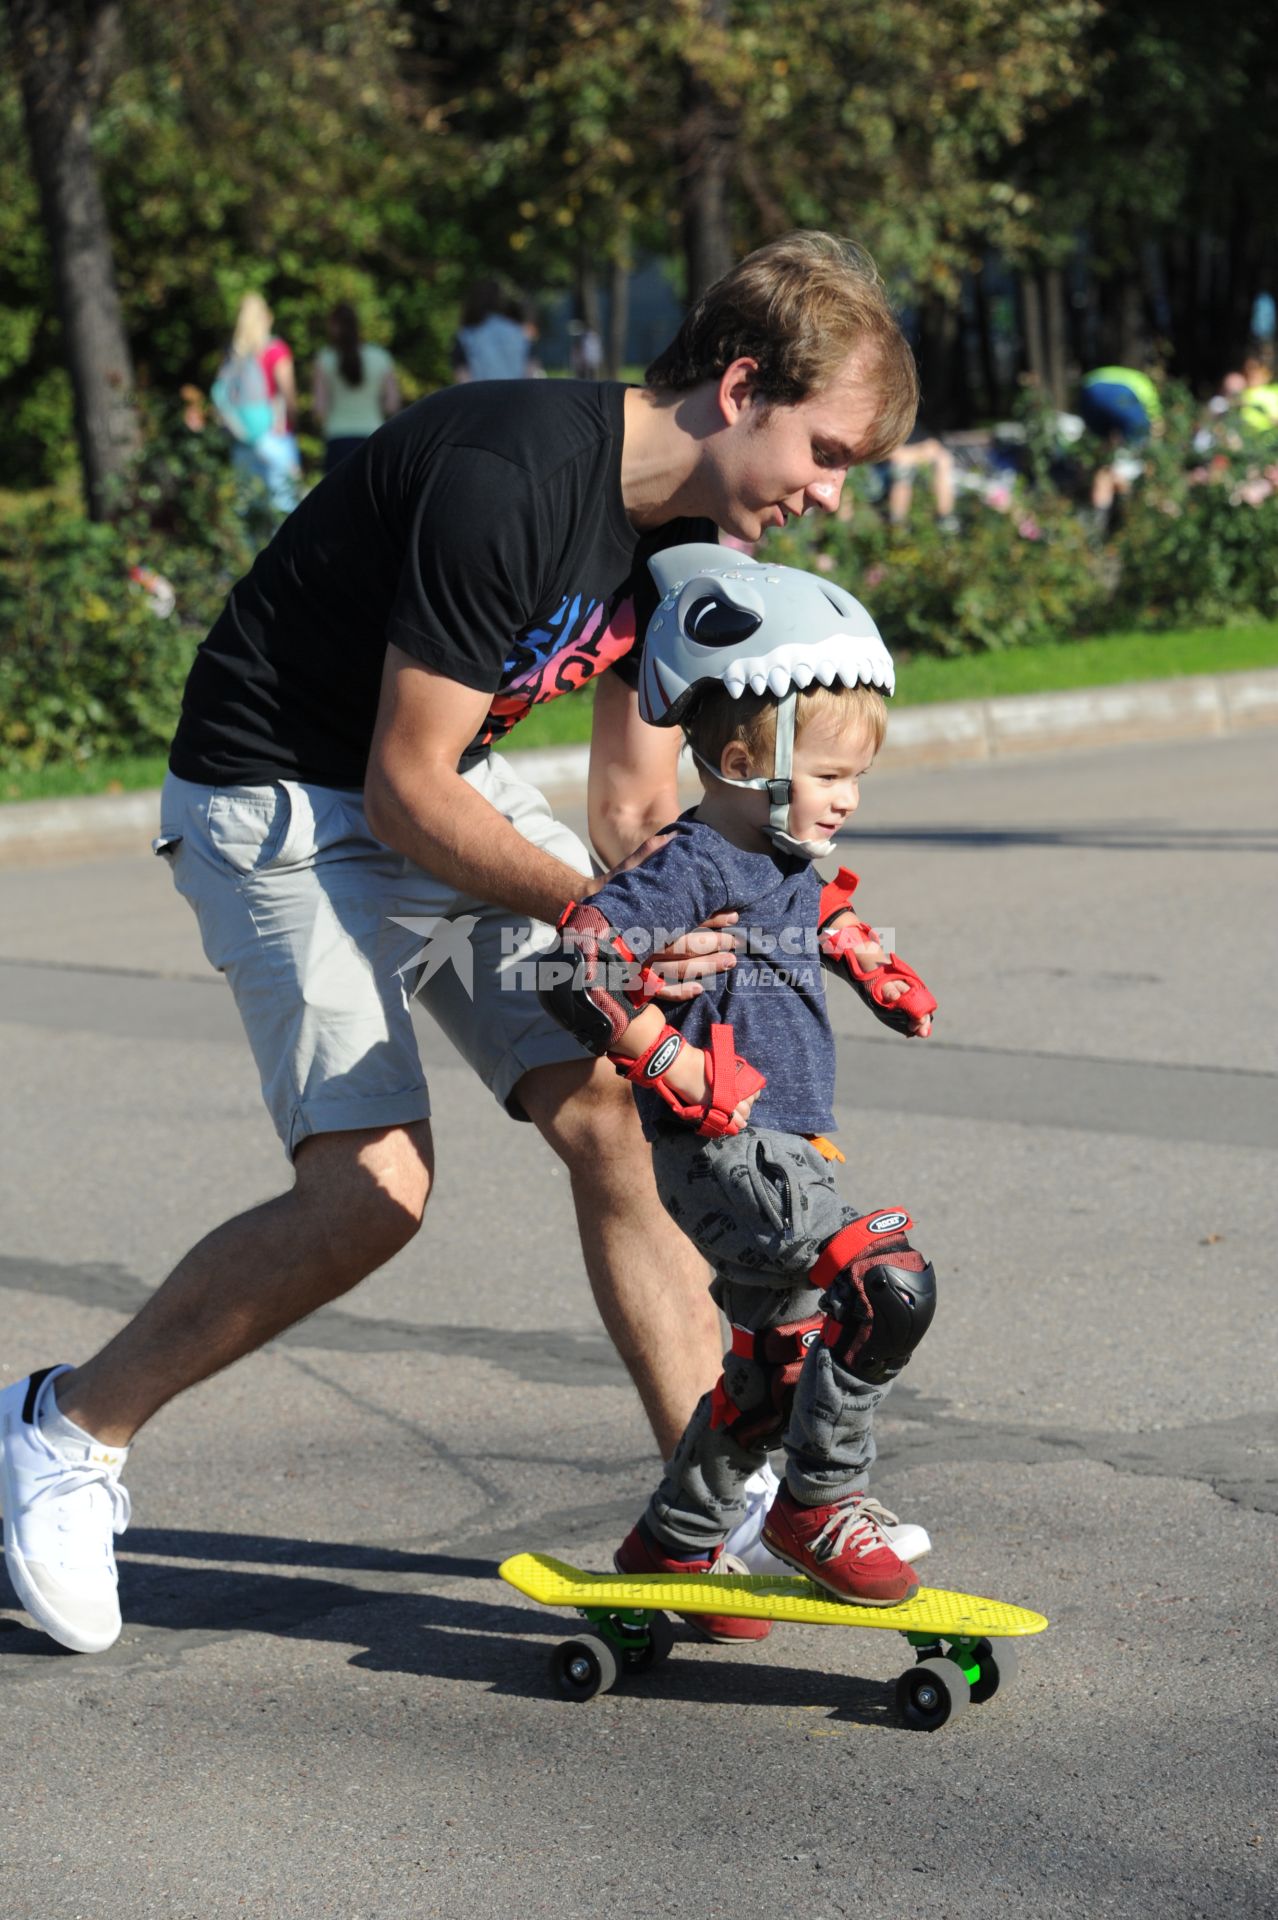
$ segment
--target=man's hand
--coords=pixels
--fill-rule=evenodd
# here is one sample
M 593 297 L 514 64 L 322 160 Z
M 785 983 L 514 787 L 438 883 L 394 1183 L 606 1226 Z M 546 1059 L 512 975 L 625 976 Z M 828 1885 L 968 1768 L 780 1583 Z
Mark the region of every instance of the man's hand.
M 645 997 L 674 1002 L 686 1001 L 703 993 L 699 980 L 731 969 L 736 963 L 736 939 L 726 930 L 736 925 L 739 917 L 735 911 L 715 914 L 700 927 L 692 929 L 646 960 L 644 967 Z M 604 875 L 582 882 L 582 899 L 602 888 L 614 875 L 631 870 L 669 841 L 671 834 L 653 835 Z
M 727 930 L 735 926 L 739 917 L 736 912 L 724 912 L 713 916 L 702 925 L 684 934 L 650 958 L 647 972 L 658 976 L 666 984 L 655 994 L 660 1000 L 683 1001 L 699 996 L 703 991 L 700 980 L 729 970 L 736 965 L 736 937 Z M 651 994 L 653 987 L 649 977 L 646 990 Z

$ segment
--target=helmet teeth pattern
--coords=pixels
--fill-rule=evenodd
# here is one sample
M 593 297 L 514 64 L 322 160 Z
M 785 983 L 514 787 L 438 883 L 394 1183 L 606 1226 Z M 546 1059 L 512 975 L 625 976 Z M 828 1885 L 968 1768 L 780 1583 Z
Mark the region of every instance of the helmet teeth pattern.
M 650 566 L 662 597 L 648 629 L 647 670 L 641 677 L 640 705 L 645 717 L 662 726 L 678 722 L 695 687 L 716 680 L 734 700 L 747 690 L 779 700 L 792 690 L 861 682 L 891 692 L 894 681 L 893 665 L 870 614 L 845 590 L 794 569 L 759 563 L 705 544 L 695 543 L 655 555 Z M 758 631 L 740 643 L 710 641 L 706 632 L 699 641 L 692 616 L 702 598 L 758 617 Z

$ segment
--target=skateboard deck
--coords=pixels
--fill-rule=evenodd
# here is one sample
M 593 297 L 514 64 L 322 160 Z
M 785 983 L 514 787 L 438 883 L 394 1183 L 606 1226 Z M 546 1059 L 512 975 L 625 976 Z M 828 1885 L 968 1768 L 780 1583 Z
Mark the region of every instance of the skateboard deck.
M 915 1662 L 897 1680 L 894 1699 L 905 1725 L 932 1732 L 974 1704 L 983 1704 L 1015 1677 L 1017 1662 L 1012 1640 L 1042 1632 L 1049 1624 L 1041 1614 L 1006 1603 L 960 1592 L 921 1588 L 908 1603 L 885 1607 L 841 1603 L 804 1577 L 763 1574 L 624 1574 L 587 1572 L 547 1555 L 524 1552 L 504 1560 L 499 1570 L 503 1580 L 541 1605 L 577 1609 L 589 1627 L 553 1649 L 549 1668 L 556 1688 L 566 1699 L 584 1702 L 613 1687 L 623 1674 L 643 1674 L 667 1659 L 675 1643 L 667 1610 L 686 1616 L 707 1613 L 788 1623 L 895 1630 L 914 1648 Z
M 1040 1614 L 1001 1602 L 957 1592 L 922 1587 L 909 1602 L 892 1607 L 856 1605 L 839 1601 L 802 1576 L 691 1574 L 687 1575 L 590 1573 L 546 1555 L 523 1552 L 506 1560 L 498 1570 L 504 1580 L 541 1605 L 579 1608 L 710 1613 L 791 1623 L 867 1627 L 943 1637 L 1007 1638 L 1041 1633 L 1049 1623 Z

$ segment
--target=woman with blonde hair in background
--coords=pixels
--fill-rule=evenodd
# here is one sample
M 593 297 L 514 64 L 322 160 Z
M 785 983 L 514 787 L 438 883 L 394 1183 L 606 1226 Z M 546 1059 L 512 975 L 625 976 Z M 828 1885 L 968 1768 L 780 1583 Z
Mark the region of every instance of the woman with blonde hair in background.
M 232 461 L 237 470 L 263 482 L 275 510 L 283 517 L 297 505 L 300 462 L 293 426 L 296 392 L 291 351 L 285 342 L 272 334 L 273 313 L 260 293 L 249 292 L 240 303 L 231 344 L 212 389 L 212 400 L 223 423 L 233 437 Z

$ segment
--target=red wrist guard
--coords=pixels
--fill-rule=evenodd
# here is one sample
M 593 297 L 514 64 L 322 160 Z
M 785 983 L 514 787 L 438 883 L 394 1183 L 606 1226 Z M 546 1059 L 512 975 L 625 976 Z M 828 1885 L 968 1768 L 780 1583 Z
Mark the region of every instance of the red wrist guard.
M 844 976 L 876 1017 L 897 1032 L 909 1034 L 918 1020 L 936 1011 L 937 1002 L 916 971 L 892 952 L 884 963 L 867 968 L 860 963 L 857 950 L 877 943 L 870 928 L 857 920 L 836 928 L 830 923 L 849 908 L 859 877 L 850 870 L 841 867 L 835 881 L 822 888 L 818 918 L 819 940 L 823 963 Z M 906 990 L 894 1000 L 883 1000 L 883 990 L 888 984 L 904 982 Z
M 639 961 L 619 935 L 612 933 L 612 946 L 624 960 L 631 962 L 639 969 L 637 979 L 622 990 L 627 1001 L 639 1011 L 666 985 L 660 975 L 645 963 Z M 582 903 L 570 900 L 556 922 L 556 930 L 563 933 Z
M 656 1092 L 680 1121 L 693 1126 L 699 1134 L 709 1137 L 720 1137 L 740 1131 L 732 1117 L 739 1102 L 767 1084 L 765 1078 L 735 1053 L 731 1025 L 712 1025 L 710 1047 L 704 1051 L 708 1093 L 704 1103 L 686 1103 L 664 1077 L 686 1044 L 676 1029 L 666 1025 L 639 1059 L 632 1060 L 611 1052 L 607 1055 L 621 1075 L 633 1084 Z

